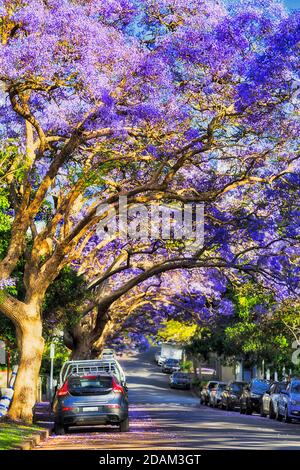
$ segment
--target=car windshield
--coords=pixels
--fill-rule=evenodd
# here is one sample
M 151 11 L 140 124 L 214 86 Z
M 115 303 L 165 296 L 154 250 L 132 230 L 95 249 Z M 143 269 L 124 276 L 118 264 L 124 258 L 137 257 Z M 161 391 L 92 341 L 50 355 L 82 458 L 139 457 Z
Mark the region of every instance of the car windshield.
M 300 394 L 300 382 L 295 382 L 297 383 L 293 383 L 291 388 L 291 392 L 296 394 Z
M 189 375 L 185 373 L 175 373 L 177 374 L 173 374 L 174 379 L 175 378 L 184 379 L 188 379 L 189 377 Z
M 255 392 L 262 393 L 263 393 L 268 390 L 270 386 L 268 382 L 263 381 L 259 380 L 255 380 L 252 382 L 251 389 L 255 394 Z
M 174 359 L 168 359 L 166 362 L 167 364 L 172 365 L 178 365 L 178 360 Z
M 68 384 L 69 388 L 71 394 L 79 394 L 81 395 L 86 393 L 87 394 L 102 392 L 105 390 L 112 388 L 112 377 L 108 376 L 89 376 L 87 377 L 73 377 L 69 378 Z

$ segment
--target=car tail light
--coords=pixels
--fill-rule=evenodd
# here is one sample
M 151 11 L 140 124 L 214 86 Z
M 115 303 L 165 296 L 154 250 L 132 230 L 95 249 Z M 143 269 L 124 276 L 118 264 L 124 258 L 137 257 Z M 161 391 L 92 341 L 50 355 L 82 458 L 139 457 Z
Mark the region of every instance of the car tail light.
M 57 392 L 57 395 L 58 397 L 65 396 L 69 393 L 68 382 L 66 381 L 62 388 Z
M 62 407 L 62 411 L 72 411 L 73 409 L 73 407 Z
M 112 388 L 113 392 L 118 393 L 124 393 L 124 390 L 122 386 L 120 386 L 113 378 L 113 383 L 112 381 L 113 386 Z
M 112 409 L 120 408 L 120 405 L 118 404 L 107 404 L 109 405 L 105 405 L 109 408 L 114 408 Z

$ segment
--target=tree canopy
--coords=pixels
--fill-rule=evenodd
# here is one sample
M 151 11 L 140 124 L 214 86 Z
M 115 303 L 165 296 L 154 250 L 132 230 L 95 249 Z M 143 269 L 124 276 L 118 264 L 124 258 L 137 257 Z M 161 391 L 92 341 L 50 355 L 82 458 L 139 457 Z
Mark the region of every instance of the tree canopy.
M 47 291 L 63 270 L 71 267 L 87 280 L 89 294 L 82 293 L 82 310 L 77 324 L 66 332 L 66 342 L 81 355 L 98 355 L 107 336 L 123 325 L 135 308 L 149 306 L 149 301 L 162 302 L 162 282 L 176 305 L 166 300 L 172 313 L 183 304 L 186 312 L 195 308 L 199 319 L 212 315 L 216 304 L 227 315 L 233 312 L 232 299 L 221 298 L 228 283 L 255 280 L 272 291 L 277 300 L 296 297 L 299 289 L 299 13 L 288 14 L 281 2 L 273 0 L 216 1 L 118 0 L 46 0 L 0 0 L 0 107 L 1 160 L 0 165 L 1 230 L 9 225 L 6 241 L 1 242 L 0 283 L 2 290 L 0 309 L 16 326 L 21 355 L 21 361 L 11 416 L 30 420 L 34 385 L 37 379 L 43 347 L 42 330 L 43 326 L 42 309 Z M 116 209 L 120 196 L 127 197 L 128 222 L 134 224 L 139 205 L 205 204 L 205 243 L 191 252 L 188 240 L 166 241 L 160 233 L 151 238 L 124 241 L 117 230 L 113 233 L 107 232 L 106 215 L 98 211 L 104 203 Z M 7 290 L 22 259 L 23 298 L 19 299 Z M 176 270 L 179 290 L 173 294 Z M 189 290 L 190 276 L 198 279 Z M 28 371 L 24 365 L 30 360 L 34 366 Z

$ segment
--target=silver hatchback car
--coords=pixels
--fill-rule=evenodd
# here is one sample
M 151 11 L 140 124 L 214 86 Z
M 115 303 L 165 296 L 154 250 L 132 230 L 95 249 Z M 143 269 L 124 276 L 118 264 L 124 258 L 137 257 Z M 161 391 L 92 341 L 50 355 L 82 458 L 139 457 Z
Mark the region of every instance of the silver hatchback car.
M 77 375 L 70 375 L 62 387 L 56 392 L 53 403 L 53 408 L 56 434 L 63 434 L 68 432 L 69 428 L 75 426 L 116 425 L 122 433 L 129 431 L 128 400 L 126 389 L 118 383 L 115 377 L 105 372 L 81 376 Z

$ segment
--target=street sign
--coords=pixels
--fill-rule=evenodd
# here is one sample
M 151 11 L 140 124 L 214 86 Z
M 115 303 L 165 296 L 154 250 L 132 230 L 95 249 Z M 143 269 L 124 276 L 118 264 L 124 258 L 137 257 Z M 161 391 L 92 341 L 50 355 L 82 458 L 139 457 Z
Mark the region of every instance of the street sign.
M 0 364 L 6 364 L 6 354 L 5 343 L 4 341 L 0 341 Z
M 52 343 L 50 345 L 50 359 L 54 359 L 55 355 L 55 345 L 56 344 Z

